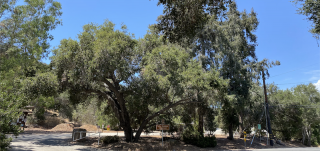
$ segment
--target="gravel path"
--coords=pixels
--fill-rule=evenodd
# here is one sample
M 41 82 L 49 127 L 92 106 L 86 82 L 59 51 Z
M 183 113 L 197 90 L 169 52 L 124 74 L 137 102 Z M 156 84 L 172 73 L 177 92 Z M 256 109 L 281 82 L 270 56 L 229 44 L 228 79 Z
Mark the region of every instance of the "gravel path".
M 74 145 L 69 143 L 72 139 L 72 133 L 49 133 L 45 134 L 41 133 L 43 134 L 20 134 L 17 138 L 13 137 L 13 142 L 12 140 L 11 146 L 12 148 L 8 150 L 11 151 L 61 151 L 98 151 L 98 149 L 91 148 L 86 146 Z M 100 136 L 110 136 L 117 135 L 117 133 L 101 133 Z M 88 138 L 89 137 L 97 137 L 100 135 L 97 133 L 87 133 Z M 148 135 L 160 135 L 158 134 L 160 133 L 156 132 Z M 124 134 L 122 133 L 118 133 L 119 136 L 124 136 Z M 143 132 L 142 135 L 146 135 Z
M 12 151 L 58 151 L 56 150 L 63 151 L 68 151 L 66 150 L 75 151 L 88 151 L 93 150 L 88 147 L 84 146 L 74 145 L 68 144 L 70 143 L 72 134 L 70 133 L 64 133 L 60 134 L 22 134 L 15 138 L 11 144 L 12 149 L 9 150 Z
M 24 134 L 20 134 L 17 138 L 13 137 L 13 143 L 12 141 L 11 146 L 12 148 L 8 150 L 11 151 L 100 151 L 103 149 L 90 148 L 92 147 L 87 146 L 77 145 L 73 143 L 69 143 L 72 142 L 71 136 L 72 138 L 72 133 L 26 133 Z M 262 149 L 262 151 L 276 150 L 283 151 L 296 151 L 301 150 L 305 151 L 314 150 L 320 150 L 319 148 L 306 147 L 300 148 L 276 148 Z M 87 137 L 97 137 L 100 135 L 97 133 L 87 133 Z M 101 136 L 105 136 L 110 135 L 108 136 L 118 135 L 116 134 L 118 133 L 101 133 L 100 137 Z M 159 131 L 154 133 L 150 133 L 149 135 L 159 136 L 160 135 Z M 120 136 L 124 136 L 123 132 L 118 134 Z M 252 149 L 257 151 L 261 151 L 261 149 Z M 142 135 L 146 135 L 143 132 Z M 200 149 L 203 150 L 208 150 L 206 149 Z M 246 151 L 247 151 L 251 149 L 247 149 Z

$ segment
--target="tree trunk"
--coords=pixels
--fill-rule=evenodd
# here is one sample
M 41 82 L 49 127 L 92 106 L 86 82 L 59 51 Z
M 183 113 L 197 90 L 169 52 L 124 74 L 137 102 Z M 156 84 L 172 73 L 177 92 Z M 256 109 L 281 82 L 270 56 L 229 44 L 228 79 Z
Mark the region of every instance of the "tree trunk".
M 133 132 L 131 126 L 126 126 L 122 128 L 124 129 L 124 131 L 125 139 L 126 137 L 126 142 L 130 142 L 134 139 L 133 134 Z
M 198 132 L 201 134 L 199 135 L 203 135 L 203 122 L 204 124 L 203 120 L 203 116 L 201 107 L 203 106 L 199 105 L 198 110 L 199 119 L 197 120 L 199 120 L 198 123 L 199 123 L 198 128 Z
M 201 104 L 198 104 L 198 117 L 199 115 L 198 122 L 198 131 L 201 136 L 203 136 L 203 124 L 204 126 L 203 122 L 204 124 L 203 119 L 203 105 L 204 107 L 203 103 L 199 103 Z M 200 95 L 196 95 L 198 101 L 202 100 L 201 96 L 200 98 L 199 96 Z
M 179 105 L 182 102 L 190 99 L 190 98 L 188 99 L 184 99 L 177 102 L 173 104 L 171 104 L 164 108 L 158 112 L 155 113 L 144 120 L 140 126 L 135 136 L 135 137 L 134 141 L 136 142 L 138 141 L 143 130 L 144 129 L 145 129 L 150 120 L 151 120 L 158 116 L 165 111 L 167 111 L 169 109 Z M 189 103 L 191 103 L 190 101 Z
M 243 129 L 243 123 L 241 122 L 243 122 L 240 114 L 238 114 L 239 124 L 238 129 L 240 137 L 240 138 L 244 138 Z
M 123 117 L 125 117 L 124 121 L 124 125 L 123 127 L 126 140 L 126 142 L 129 142 L 133 140 L 134 139 L 133 134 L 132 128 L 130 123 L 130 119 L 128 113 L 126 112 L 125 116 Z
M 133 134 L 133 133 L 130 121 L 130 117 L 124 104 L 124 103 L 119 101 L 120 106 L 122 110 L 120 111 L 119 112 L 119 116 L 120 126 L 123 127 L 125 138 L 126 138 L 126 142 L 129 142 L 133 140 L 134 139 Z
M 308 140 L 308 145 L 311 146 L 311 135 L 310 133 Z
M 125 115 L 123 120 L 122 116 L 120 116 L 120 126 L 123 128 L 125 137 L 126 138 L 126 142 L 129 142 L 133 140 L 134 139 L 133 134 L 132 128 L 130 124 L 130 119 L 128 113 L 125 114 L 124 112 Z
M 302 131 L 302 135 L 303 139 L 302 137 L 302 142 L 304 145 L 305 137 L 305 128 L 304 127 Z
M 229 136 L 227 137 L 229 140 L 233 140 L 233 127 L 232 123 L 230 124 L 229 125 Z
M 311 129 L 309 125 L 306 130 L 306 132 L 308 139 L 308 146 L 311 146 Z
M 150 116 L 143 121 L 138 130 L 134 138 L 132 134 L 132 128 L 131 128 L 129 115 L 124 104 L 124 101 L 119 101 L 120 106 L 122 110 L 122 113 L 119 112 L 119 114 L 121 114 L 119 119 L 120 121 L 121 126 L 124 128 L 126 140 L 127 142 L 133 140 L 136 142 L 138 141 L 142 132 L 142 131 L 146 126 L 149 121 L 158 116 L 169 109 L 177 106 L 181 104 L 190 103 L 194 103 L 192 102 L 183 102 L 191 99 L 191 96 L 190 98 L 184 99 L 181 100 L 173 104 L 171 104 L 159 111 Z
M 135 137 L 134 142 L 138 142 L 139 139 L 143 130 L 146 126 L 149 121 L 150 120 L 147 121 L 146 119 L 140 126 L 137 132 L 136 133 Z
M 128 113 L 125 107 L 122 108 L 123 110 L 121 114 L 121 110 L 120 110 L 116 107 L 115 106 L 114 102 L 110 101 L 110 102 L 114 107 L 112 108 L 115 114 L 119 121 L 119 129 L 120 131 L 121 126 L 124 131 L 125 139 L 126 137 L 126 142 L 130 142 L 134 138 L 132 132 L 132 130 L 130 122 L 130 118 Z

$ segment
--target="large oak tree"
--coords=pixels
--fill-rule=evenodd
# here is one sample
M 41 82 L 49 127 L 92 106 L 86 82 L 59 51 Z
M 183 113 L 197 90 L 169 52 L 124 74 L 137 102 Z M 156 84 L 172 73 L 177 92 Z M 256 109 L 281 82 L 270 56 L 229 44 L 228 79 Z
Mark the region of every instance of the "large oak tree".
M 113 23 L 107 21 L 101 25 L 90 24 L 85 25 L 77 40 L 67 39 L 62 40 L 57 49 L 53 50 L 52 65 L 59 84 L 60 91 L 67 91 L 70 95 L 70 100 L 74 103 L 78 103 L 82 101 L 87 97 L 91 95 L 98 96 L 100 101 L 107 101 L 112 108 L 122 127 L 127 141 L 131 140 L 138 141 L 143 130 L 156 122 L 155 118 L 177 106 L 186 104 L 202 102 L 194 98 L 203 93 L 210 93 L 220 97 L 224 95 L 223 89 L 227 84 L 227 82 L 219 78 L 219 73 L 214 70 L 207 71 L 202 69 L 198 59 L 190 55 L 190 50 L 183 48 L 178 45 L 169 43 L 164 43 L 151 25 L 150 30 L 144 39 L 135 40 L 127 31 L 125 26 L 122 27 L 122 31 L 115 30 Z M 133 136 L 131 118 L 135 118 L 138 114 L 140 120 L 135 123 L 139 128 L 135 136 Z M 40 86 L 34 79 L 26 88 L 26 92 Z M 50 89 L 44 93 L 56 90 Z M 43 85 L 45 90 L 48 86 Z

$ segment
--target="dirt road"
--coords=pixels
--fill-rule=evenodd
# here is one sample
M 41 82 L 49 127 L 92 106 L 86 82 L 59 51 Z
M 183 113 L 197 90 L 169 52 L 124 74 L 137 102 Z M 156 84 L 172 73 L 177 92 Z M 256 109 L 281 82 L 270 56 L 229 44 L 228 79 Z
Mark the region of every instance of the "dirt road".
M 68 144 L 70 143 L 72 134 L 70 133 L 65 133 L 59 134 L 55 133 L 57 134 L 22 134 L 17 137 L 19 138 L 14 138 L 13 142 L 11 144 L 12 149 L 9 150 L 12 151 L 58 151 L 56 150 L 63 151 L 67 150 L 74 151 L 88 151 L 95 150 L 97 149 L 92 149 L 88 147 L 84 146 L 74 145 Z
M 12 151 L 62 151 L 97 151 L 100 149 L 89 148 L 91 147 L 69 144 L 72 140 L 72 133 L 43 133 L 33 134 L 27 133 L 25 134 L 20 134 L 17 138 L 13 137 L 13 141 L 11 144 L 12 149 L 9 150 Z M 101 133 L 100 136 L 112 136 L 117 135 L 117 133 Z M 87 133 L 87 137 L 97 137 L 100 135 L 97 133 Z M 157 133 L 151 133 L 148 135 L 160 135 L 160 134 L 156 132 Z M 118 133 L 119 136 L 123 136 L 125 134 L 121 133 Z M 146 135 L 143 132 L 142 136 Z
M 84 143 L 73 143 L 71 138 L 73 133 L 63 133 L 43 132 L 41 133 L 30 133 L 20 134 L 17 138 L 13 138 L 13 142 L 11 144 L 12 148 L 8 151 L 96 151 L 105 150 L 106 148 L 102 149 L 93 145 L 88 144 Z M 225 136 L 220 136 L 222 137 L 217 136 L 217 141 L 218 145 L 214 148 L 200 148 L 188 145 L 183 144 L 180 146 L 190 146 L 185 148 L 199 150 L 244 150 L 243 143 L 243 139 L 236 139 L 232 141 L 227 140 Z M 319 150 L 319 148 L 314 148 L 306 147 L 302 145 L 298 145 L 286 143 L 286 146 L 277 145 L 271 148 L 265 145 L 256 139 L 252 149 L 248 147 L 247 150 L 256 150 L 263 149 L 263 151 L 267 151 L 268 149 L 275 150 L 283 151 L 296 150 Z M 123 143 L 117 143 L 109 145 L 110 149 L 115 149 L 120 147 L 118 146 L 124 145 Z M 99 134 L 97 133 L 87 133 L 87 137 L 94 138 L 96 141 Z M 101 133 L 100 137 L 101 136 L 105 136 L 109 135 L 110 136 L 117 135 L 117 133 L 110 133 Z M 161 137 L 159 132 L 149 134 L 149 136 L 156 137 L 156 136 Z M 119 136 L 123 136 L 123 133 L 118 133 Z M 159 139 L 158 145 L 162 141 Z M 142 144 L 138 144 L 137 149 Z M 144 132 L 141 136 L 145 136 Z M 250 142 L 248 138 L 248 146 Z M 130 144 L 131 146 L 135 144 Z

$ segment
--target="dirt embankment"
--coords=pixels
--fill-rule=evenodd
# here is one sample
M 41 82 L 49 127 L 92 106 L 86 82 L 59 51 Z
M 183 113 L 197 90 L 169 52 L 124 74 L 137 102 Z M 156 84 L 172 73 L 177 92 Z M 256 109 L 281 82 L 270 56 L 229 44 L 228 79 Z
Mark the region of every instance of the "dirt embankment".
M 58 132 L 56 131 L 67 132 L 72 132 L 75 127 L 74 126 L 72 123 L 62 123 L 64 124 L 60 124 L 51 129 L 50 131 L 55 131 Z
M 86 124 L 88 125 L 84 125 L 79 128 L 81 128 L 85 129 L 89 132 L 98 132 L 98 130 L 101 132 L 101 129 L 96 128 L 98 127 L 94 125 Z

